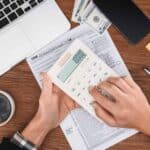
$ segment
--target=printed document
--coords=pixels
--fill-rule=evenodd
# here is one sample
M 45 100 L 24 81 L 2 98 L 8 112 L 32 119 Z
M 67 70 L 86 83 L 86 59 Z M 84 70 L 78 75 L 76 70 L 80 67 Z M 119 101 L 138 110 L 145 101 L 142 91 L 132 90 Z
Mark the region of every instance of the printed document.
M 40 72 L 45 71 L 43 72 L 48 72 L 53 65 L 59 58 L 63 53 L 75 39 L 79 39 L 85 43 L 90 49 L 108 65 L 121 76 L 129 75 L 129 73 L 110 36 L 107 31 L 101 36 L 95 32 L 88 26 L 88 25 L 84 24 L 80 26 L 70 31 L 69 31 L 59 38 L 49 44 L 45 47 L 34 54 L 27 59 L 27 61 L 40 87 L 41 87 L 41 83 Z M 131 129 L 115 128 L 110 127 L 102 121 L 98 121 L 94 118 L 87 112 L 81 108 L 72 111 L 61 124 L 62 131 L 63 131 L 70 145 L 73 150 L 102 150 L 106 149 L 119 142 L 137 133 L 137 131 Z

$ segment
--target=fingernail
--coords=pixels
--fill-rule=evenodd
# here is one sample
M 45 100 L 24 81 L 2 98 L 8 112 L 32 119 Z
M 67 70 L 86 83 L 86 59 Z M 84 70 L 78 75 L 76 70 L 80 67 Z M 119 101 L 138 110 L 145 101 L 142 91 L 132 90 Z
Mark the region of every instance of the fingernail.
M 44 80 L 46 72 L 45 74 L 45 72 L 41 72 L 40 74 L 41 80 Z
M 40 72 L 40 76 L 43 76 L 44 74 L 44 72 Z
M 92 106 L 95 110 L 97 107 L 97 106 L 96 102 L 91 102 L 90 105 L 92 105 Z

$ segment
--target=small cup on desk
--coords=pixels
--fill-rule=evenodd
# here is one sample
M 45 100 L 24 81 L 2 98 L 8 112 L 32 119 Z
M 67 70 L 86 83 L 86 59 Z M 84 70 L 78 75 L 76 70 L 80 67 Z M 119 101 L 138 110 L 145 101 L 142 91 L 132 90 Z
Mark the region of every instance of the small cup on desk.
M 0 91 L 0 127 L 6 125 L 12 118 L 14 114 L 15 110 L 15 106 L 13 98 L 7 93 L 3 91 Z

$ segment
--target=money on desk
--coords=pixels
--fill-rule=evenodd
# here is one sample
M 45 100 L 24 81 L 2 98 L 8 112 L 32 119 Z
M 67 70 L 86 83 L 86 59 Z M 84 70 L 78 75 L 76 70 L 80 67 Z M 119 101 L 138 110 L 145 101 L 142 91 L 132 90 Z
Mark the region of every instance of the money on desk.
M 92 0 L 75 0 L 75 2 L 72 15 L 72 21 L 77 23 L 81 24 L 85 23 L 92 27 L 92 28 L 100 34 L 103 34 L 105 30 L 107 30 L 111 24 L 111 23 L 103 14 L 96 6 L 93 2 Z

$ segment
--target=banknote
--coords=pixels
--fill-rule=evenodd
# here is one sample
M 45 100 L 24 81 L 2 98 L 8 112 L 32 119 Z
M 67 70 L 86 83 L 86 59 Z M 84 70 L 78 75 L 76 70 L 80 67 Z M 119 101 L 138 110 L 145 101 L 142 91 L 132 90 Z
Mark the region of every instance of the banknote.
M 86 23 L 87 24 L 91 27 L 97 32 L 100 34 L 102 34 L 108 29 L 111 24 L 110 22 L 96 6 L 93 2 L 92 0 L 75 0 L 74 7 L 72 15 L 72 21 L 76 22 L 77 23 L 82 24 Z
M 95 29 L 98 33 L 102 34 L 106 31 L 104 30 L 107 30 L 111 24 L 111 22 L 104 16 L 102 12 L 100 12 L 100 11 L 96 6 L 94 10 L 93 10 L 85 21 L 85 23 L 86 23 Z
M 81 23 L 84 23 L 85 21 L 94 9 L 96 7 L 94 3 L 92 2 L 94 1 L 90 1 L 89 3 L 82 13 L 81 18 Z
M 86 0 L 78 0 L 77 5 L 76 7 L 78 7 L 74 9 L 76 10 L 74 16 L 74 17 L 76 21 L 76 22 L 80 23 L 79 18 L 79 14 L 82 7 L 85 1 L 88 1 Z M 76 2 L 75 1 L 75 3 L 76 3 Z
M 72 14 L 72 21 L 78 23 L 79 23 L 76 16 L 78 9 L 78 8 L 80 4 L 81 0 L 75 0 L 74 5 L 73 11 Z
M 89 5 L 89 3 L 93 1 L 90 0 L 85 0 L 81 6 L 81 8 L 78 15 L 78 21 L 81 22 L 82 20 L 83 13 L 88 5 Z

